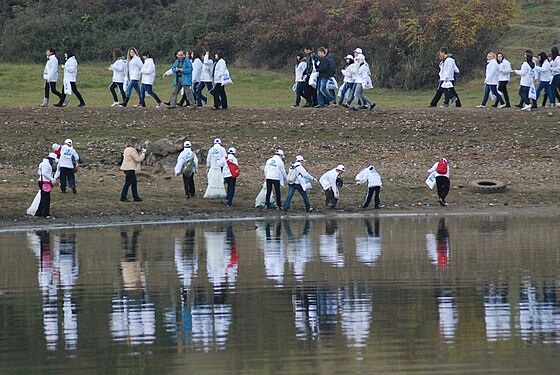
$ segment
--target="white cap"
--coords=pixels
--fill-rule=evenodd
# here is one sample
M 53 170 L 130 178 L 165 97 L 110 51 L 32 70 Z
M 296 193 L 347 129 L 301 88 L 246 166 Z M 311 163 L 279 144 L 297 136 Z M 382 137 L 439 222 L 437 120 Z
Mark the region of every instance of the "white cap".
M 190 140 L 189 142 L 188 140 L 184 142 L 184 147 L 186 148 L 190 148 L 192 146 Z
M 57 160 L 58 158 L 56 154 L 52 152 L 50 153 L 49 153 L 47 158 L 52 158 L 53 160 Z
M 344 58 L 347 59 L 354 60 L 354 56 L 350 55 L 348 55 Z
M 233 147 L 231 147 L 228 149 L 228 153 L 231 154 L 236 154 L 236 149 Z
M 276 155 L 283 156 L 284 156 L 284 154 L 283 150 L 279 149 L 276 151 Z
M 295 159 L 296 162 L 303 162 L 305 161 L 302 155 L 297 155 Z
M 363 52 L 361 48 L 357 48 L 353 51 L 359 54 L 362 54 Z
M 345 171 L 345 169 L 344 165 L 340 164 L 336 167 L 336 170 L 343 171 Z
M 60 144 L 56 143 L 53 143 L 52 146 L 52 150 L 54 151 L 58 151 L 60 148 L 61 147 Z
M 216 138 L 214 141 L 214 144 L 221 144 L 222 143 L 220 138 Z
M 70 146 L 72 146 L 73 143 L 71 139 L 67 139 L 63 142 L 66 144 Z
M 364 55 L 360 53 L 361 54 L 358 54 L 355 58 L 355 60 L 358 60 L 365 61 L 365 57 Z

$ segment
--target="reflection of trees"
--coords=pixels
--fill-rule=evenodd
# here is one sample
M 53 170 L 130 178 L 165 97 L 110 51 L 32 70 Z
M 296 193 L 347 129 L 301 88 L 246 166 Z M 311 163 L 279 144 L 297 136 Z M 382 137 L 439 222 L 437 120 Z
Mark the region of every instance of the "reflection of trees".
M 355 241 L 356 243 L 356 257 L 358 261 L 370 266 L 374 266 L 381 254 L 380 224 L 380 219 L 376 217 L 374 220 L 374 225 L 372 229 L 371 219 L 364 219 L 364 223 L 366 230 L 367 237 L 357 237 Z
M 78 339 L 77 320 L 77 311 L 76 306 L 72 299 L 72 291 L 78 275 L 79 269 L 77 258 L 75 234 L 63 234 L 54 238 L 54 251 L 51 251 L 50 234 L 46 231 L 40 231 L 34 234 L 28 234 L 29 244 L 35 255 L 39 258 L 38 277 L 39 284 L 43 297 L 43 318 L 44 334 L 48 350 L 56 350 L 60 339 L 59 326 L 59 304 L 58 289 L 62 291 L 62 313 L 61 318 L 63 326 L 63 334 L 66 350 L 73 350 L 77 348 Z
M 320 253 L 321 259 L 325 262 L 330 264 L 336 267 L 344 267 L 345 261 L 344 255 L 341 242 L 339 245 L 339 232 L 337 222 L 336 220 L 326 220 L 325 234 L 320 236 Z
M 138 253 L 138 240 L 140 232 L 135 230 L 132 235 L 130 240 L 127 232 L 122 231 L 121 235 L 123 254 L 120 265 L 120 270 L 123 280 L 123 288 L 114 294 L 112 300 L 111 327 L 111 331 L 114 341 L 119 342 L 125 342 L 129 345 L 149 344 L 153 344 L 155 341 L 156 330 L 155 325 L 155 309 L 146 288 L 146 282 L 144 269 L 142 260 Z

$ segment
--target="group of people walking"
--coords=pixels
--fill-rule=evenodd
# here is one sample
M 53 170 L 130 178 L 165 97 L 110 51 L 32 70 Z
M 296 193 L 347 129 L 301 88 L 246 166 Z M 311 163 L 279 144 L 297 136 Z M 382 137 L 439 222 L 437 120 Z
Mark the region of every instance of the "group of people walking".
M 344 77 L 343 83 L 339 88 L 336 78 L 336 62 L 330 53 L 328 47 L 319 47 L 315 53 L 311 47 L 306 47 L 303 51 L 296 54 L 295 77 L 294 89 L 295 93 L 295 103 L 291 106 L 295 108 L 300 107 L 302 97 L 307 101 L 302 107 L 310 107 L 321 108 L 342 106 L 356 111 L 362 108 L 372 110 L 377 105 L 365 94 L 365 90 L 373 88 L 373 84 L 371 76 L 371 71 L 361 48 L 357 48 L 350 54 L 345 57 L 346 66 L 340 71 Z M 337 102 L 337 89 L 339 98 Z
M 154 92 L 153 87 L 156 77 L 156 66 L 152 55 L 148 50 L 139 54 L 136 48 L 130 46 L 125 57 L 120 49 L 114 49 L 112 53 L 112 63 L 108 68 L 112 73 L 112 81 L 109 87 L 113 101 L 112 107 L 126 107 L 130 101 L 133 89 L 137 94 L 139 102 L 133 106 L 140 108 L 146 107 L 146 97 L 150 96 L 155 100 L 157 109 L 166 105 L 170 108 L 175 108 L 177 104 L 177 96 L 181 95 L 179 106 L 185 105 L 191 108 L 200 107 L 208 103 L 208 99 L 203 93 L 205 88 L 214 98 L 213 109 L 228 109 L 228 103 L 225 86 L 233 83 L 229 74 L 222 52 L 218 50 L 212 57 L 208 50 L 202 58 L 197 52 L 177 50 L 175 54 L 175 60 L 171 68 L 164 73 L 162 77 L 173 76 L 173 87 L 169 101 L 165 102 Z M 59 102 L 53 106 L 62 107 L 67 106 L 69 102 L 68 95 L 75 95 L 79 102 L 79 108 L 86 105 L 76 85 L 78 69 L 78 64 L 73 52 L 68 49 L 64 51 L 65 61 L 63 68 L 64 72 L 63 85 L 63 91 L 59 92 L 56 87 L 59 77 L 59 62 L 54 49 L 49 47 L 46 51 L 47 61 L 44 71 L 45 89 L 44 99 L 40 106 L 45 107 L 49 106 L 50 92 L 59 98 Z M 117 88 L 123 100 L 119 101 Z

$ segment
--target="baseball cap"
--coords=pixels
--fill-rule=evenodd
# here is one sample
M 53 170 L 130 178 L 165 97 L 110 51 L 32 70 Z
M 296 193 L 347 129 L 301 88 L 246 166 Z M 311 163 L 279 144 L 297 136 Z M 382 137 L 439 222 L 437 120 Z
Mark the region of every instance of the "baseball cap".
M 55 153 L 51 152 L 52 153 L 49 153 L 47 158 L 55 160 L 59 159 L 58 158 L 58 157 Z
M 284 154 L 283 150 L 279 149 L 276 151 L 276 155 L 284 156 Z
M 236 154 L 236 149 L 233 147 L 231 147 L 228 149 L 228 153 L 231 154 Z
M 66 144 L 70 146 L 72 146 L 73 143 L 71 139 L 67 139 L 63 142 Z
M 363 52 L 361 48 L 357 48 L 353 51 L 359 54 L 362 54 Z
M 336 167 L 336 170 L 345 171 L 345 169 L 344 165 L 340 164 Z
M 190 148 L 192 146 L 190 141 L 185 141 L 184 143 L 184 147 L 186 148 Z
M 214 144 L 221 144 L 222 143 L 220 138 L 216 138 L 214 141 Z
M 298 162 L 303 162 L 305 161 L 302 155 L 297 155 L 295 159 L 297 163 Z
M 354 56 L 350 55 L 348 55 L 344 58 L 347 59 L 354 60 Z

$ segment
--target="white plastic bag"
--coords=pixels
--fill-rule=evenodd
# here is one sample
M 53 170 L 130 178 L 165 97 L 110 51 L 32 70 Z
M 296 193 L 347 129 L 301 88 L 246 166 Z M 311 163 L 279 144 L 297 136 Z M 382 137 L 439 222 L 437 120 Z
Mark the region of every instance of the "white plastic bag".
M 453 85 L 451 81 L 446 81 L 441 84 L 441 88 L 446 89 L 453 88 Z
M 295 92 L 296 92 L 297 88 L 297 84 L 299 83 L 295 82 L 292 87 L 292 91 Z
M 71 83 L 68 81 L 64 81 L 63 84 L 64 94 L 68 95 L 72 95 L 72 90 Z
M 435 174 L 435 172 L 432 172 L 427 178 L 425 182 L 427 182 L 426 183 L 430 189 L 433 189 L 436 183 Z
M 34 198 L 33 202 L 27 210 L 27 214 L 31 216 L 34 216 L 38 210 L 41 198 L 41 191 L 39 190 Z
M 326 85 L 326 89 L 330 90 L 334 90 L 338 89 L 338 84 L 335 78 L 336 77 L 330 77 Z
M 233 85 L 233 82 L 230 75 L 229 70 L 226 69 L 225 73 L 222 76 L 222 86 L 226 86 Z
M 264 182 L 261 190 L 257 196 L 255 200 L 255 206 L 256 208 L 261 207 L 266 207 L 266 190 L 267 192 L 266 186 L 266 182 Z M 273 192 L 271 192 L 270 201 L 271 207 L 275 208 L 277 207 L 275 201 Z
M 223 175 L 220 167 L 216 165 L 212 165 L 208 173 L 208 186 L 204 195 L 204 198 L 212 198 L 210 199 L 219 198 L 226 198 L 226 191 L 224 187 Z
M 319 73 L 316 71 L 314 71 L 310 74 L 308 84 L 314 88 L 317 88 L 317 82 Z
M 372 80 L 370 76 L 368 76 L 366 82 L 362 85 L 364 90 L 374 89 L 373 88 L 373 84 Z

